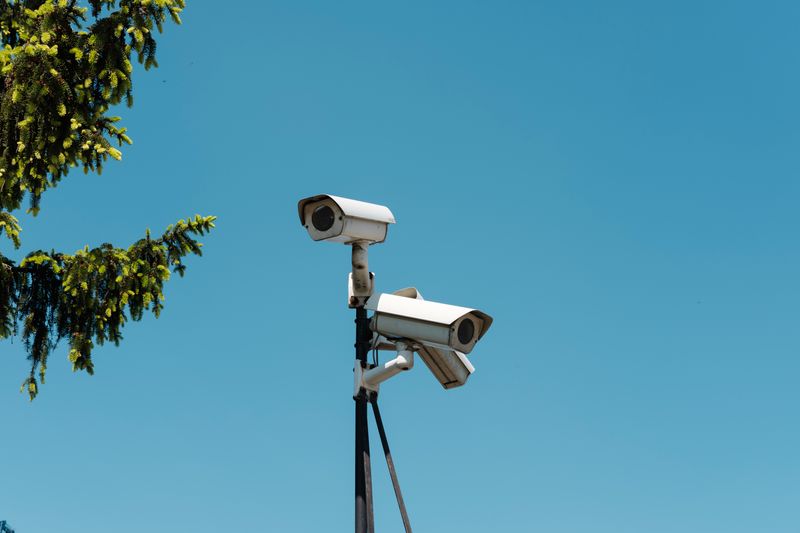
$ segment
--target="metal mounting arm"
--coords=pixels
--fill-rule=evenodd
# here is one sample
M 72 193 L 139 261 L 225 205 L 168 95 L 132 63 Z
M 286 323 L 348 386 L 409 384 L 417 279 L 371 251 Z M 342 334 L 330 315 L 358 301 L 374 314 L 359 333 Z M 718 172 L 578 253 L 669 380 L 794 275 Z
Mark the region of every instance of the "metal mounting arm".
M 355 396 L 362 388 L 370 391 L 377 392 L 381 383 L 398 374 L 411 369 L 414 363 L 413 351 L 405 342 L 396 342 L 397 357 L 381 365 L 366 369 L 362 368 L 358 363 L 355 367 Z
M 363 306 L 366 301 L 373 293 L 373 275 L 369 272 L 368 259 L 368 249 L 369 243 L 365 241 L 352 242 L 352 272 L 349 282 L 349 306 L 352 308 Z

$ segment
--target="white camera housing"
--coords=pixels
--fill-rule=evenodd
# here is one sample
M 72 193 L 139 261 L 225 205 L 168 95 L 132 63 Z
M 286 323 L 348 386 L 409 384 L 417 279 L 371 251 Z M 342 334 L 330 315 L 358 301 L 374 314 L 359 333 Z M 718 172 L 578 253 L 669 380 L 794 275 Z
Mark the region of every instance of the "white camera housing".
M 314 241 L 325 241 L 349 244 L 358 242 L 377 243 L 383 242 L 386 238 L 388 230 L 388 225 L 397 222 L 388 207 L 346 198 L 328 195 L 317 195 L 300 200 L 298 204 L 298 213 L 301 221 Z
M 468 353 L 472 350 L 476 343 L 488 330 L 493 320 L 489 315 L 478 310 L 434 302 L 401 295 L 384 293 L 374 295 L 367 300 L 365 308 L 375 311 L 371 323 L 372 330 L 388 339 L 405 339 L 440 350 Z
M 474 367 L 463 353 L 458 351 L 437 349 L 430 346 L 421 345 L 417 347 L 417 353 L 434 376 L 446 390 L 464 385 L 471 374 L 475 371 Z
M 392 342 L 382 335 L 374 333 L 373 348 L 380 350 L 398 351 L 401 344 L 409 346 L 417 353 L 434 376 L 446 390 L 464 385 L 475 369 L 464 353 L 456 351 L 440 349 L 414 342 L 406 344 L 401 341 Z

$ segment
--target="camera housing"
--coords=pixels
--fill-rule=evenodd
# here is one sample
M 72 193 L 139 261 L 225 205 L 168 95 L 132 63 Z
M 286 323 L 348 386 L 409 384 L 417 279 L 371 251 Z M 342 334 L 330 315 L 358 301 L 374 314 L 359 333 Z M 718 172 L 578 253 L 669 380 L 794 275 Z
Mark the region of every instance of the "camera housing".
M 307 230 L 311 238 L 315 241 L 325 241 L 349 244 L 364 242 L 371 244 L 383 242 L 386 238 L 388 231 L 388 225 L 397 222 L 388 207 L 331 195 L 317 195 L 303 199 L 298 202 L 298 212 L 301 222 Z
M 423 345 L 417 346 L 417 353 L 434 376 L 440 383 L 444 389 L 451 389 L 464 385 L 471 374 L 476 370 L 463 352 L 452 350 L 445 350 Z
M 381 293 L 371 296 L 367 301 L 365 307 L 374 311 L 371 323 L 372 330 L 388 339 L 404 339 L 440 350 L 461 352 L 467 354 L 471 352 L 477 342 L 488 330 L 493 320 L 489 315 L 478 310 L 435 302 L 394 294 Z

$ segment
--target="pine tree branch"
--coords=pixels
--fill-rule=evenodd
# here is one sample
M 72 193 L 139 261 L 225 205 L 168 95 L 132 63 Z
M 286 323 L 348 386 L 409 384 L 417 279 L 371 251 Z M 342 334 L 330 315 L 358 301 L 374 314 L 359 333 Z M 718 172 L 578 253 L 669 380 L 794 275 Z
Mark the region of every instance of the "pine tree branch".
M 0 212 L 0 236 L 4 233 L 12 242 L 15 248 L 19 248 L 21 244 L 19 236 L 22 229 L 16 217 L 7 212 Z
M 190 254 L 202 255 L 202 244 L 194 237 L 204 235 L 213 228 L 216 217 L 196 216 L 170 226 L 158 239 L 152 239 L 149 234 L 126 249 L 115 248 L 108 243 L 93 249 L 85 248 L 72 255 L 54 252 L 34 251 L 17 265 L 0 254 L 0 338 L 20 334 L 31 362 L 31 373 L 22 386 L 33 400 L 38 392 L 38 382 L 44 383 L 48 357 L 59 341 L 66 338 L 69 345 L 69 357 L 74 371 L 83 370 L 93 375 L 92 349 L 109 341 L 117 345 L 122 339 L 121 331 L 128 319 L 139 321 L 147 310 L 158 317 L 163 307 L 163 285 L 171 276 L 170 268 L 182 276 L 185 272 L 184 257 Z
M 154 32 L 161 32 L 168 17 L 179 24 L 184 0 L 89 0 L 92 22 L 88 17 L 89 8 L 80 7 L 75 0 L 0 0 L 0 153 L 0 209 L 14 210 L 19 208 L 26 193 L 30 200 L 30 212 L 37 214 L 42 194 L 56 185 L 73 167 L 82 166 L 85 172 L 101 170 L 109 157 L 119 160 L 123 155 L 117 147 L 131 143 L 125 128 L 115 125 L 121 118 L 109 115 L 110 108 L 124 100 L 132 106 L 132 55 L 147 69 L 157 65 Z

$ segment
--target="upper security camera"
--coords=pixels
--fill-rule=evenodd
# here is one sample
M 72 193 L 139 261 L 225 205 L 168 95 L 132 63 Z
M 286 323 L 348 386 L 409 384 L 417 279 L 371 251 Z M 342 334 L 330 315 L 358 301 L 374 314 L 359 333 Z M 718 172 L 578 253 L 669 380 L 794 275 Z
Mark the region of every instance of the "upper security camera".
M 371 324 L 372 330 L 388 339 L 405 339 L 442 350 L 469 353 L 489 328 L 493 320 L 490 316 L 478 310 L 423 300 L 400 295 L 382 293 L 374 295 L 367 300 L 365 308 L 375 311 Z
M 389 224 L 395 224 L 395 218 L 389 209 L 385 206 L 329 195 L 318 195 L 301 200 L 298 204 L 298 211 L 301 221 L 314 241 L 327 241 L 348 244 L 363 242 L 371 244 L 383 242 L 386 238 Z

